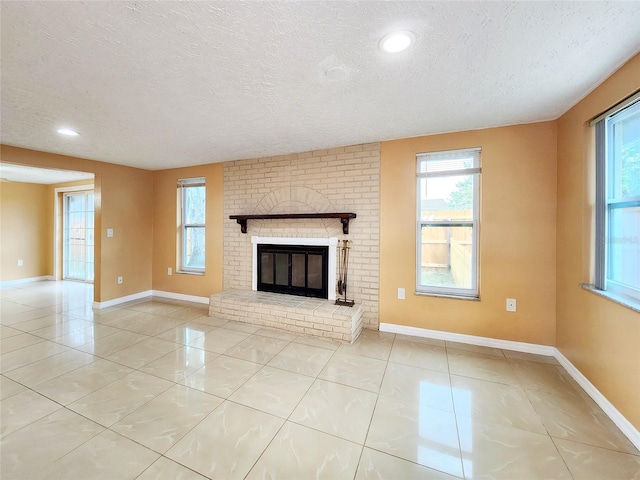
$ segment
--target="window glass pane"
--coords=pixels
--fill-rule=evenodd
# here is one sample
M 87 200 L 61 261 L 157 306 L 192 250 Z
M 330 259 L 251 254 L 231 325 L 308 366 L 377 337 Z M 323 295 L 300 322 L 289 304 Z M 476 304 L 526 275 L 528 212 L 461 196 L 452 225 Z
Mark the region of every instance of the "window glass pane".
M 295 254 L 295 252 L 292 256 L 292 286 L 301 287 L 305 287 L 305 254 Z
M 322 287 L 322 255 L 308 254 L 308 288 L 321 289 Z
M 206 198 L 205 187 L 184 187 L 184 202 L 183 211 L 185 224 L 205 224 L 205 212 Z
M 419 291 L 441 294 L 477 295 L 477 283 L 476 233 L 474 229 L 477 224 L 479 191 L 481 148 L 470 148 L 468 149 L 426 153 L 417 155 L 418 165 L 418 179 L 417 282 Z
M 288 286 L 289 284 L 289 255 L 286 253 L 276 253 L 276 284 Z
M 205 266 L 205 232 L 206 190 L 204 185 L 204 178 L 192 178 L 178 180 L 182 203 L 181 207 L 182 215 L 182 251 L 181 268 L 196 270 L 204 270 Z
M 183 266 L 186 268 L 190 268 L 205 269 L 205 227 L 185 227 L 184 249 L 185 255 Z
M 459 150 L 438 152 L 423 154 L 419 155 L 419 173 L 431 173 L 442 172 L 479 167 L 480 149 L 476 148 L 475 149 Z
M 639 207 L 617 208 L 611 208 L 609 216 L 609 235 L 607 239 L 608 251 L 608 279 L 632 288 L 640 290 L 640 205 Z
M 612 126 L 609 139 L 611 147 L 608 159 L 609 163 L 609 187 L 608 198 L 613 199 L 627 199 L 640 196 L 640 103 L 624 111 L 612 121 Z
M 69 264 L 69 276 L 73 278 L 77 278 L 80 279 L 84 278 L 85 274 L 84 269 L 84 262 L 76 261 L 70 261 Z
M 473 220 L 474 184 L 474 175 L 460 175 L 458 176 L 430 177 L 421 180 L 420 184 L 423 191 L 420 197 L 420 220 L 438 221 L 445 220 Z
M 84 210 L 84 196 L 74 195 L 68 195 L 68 212 L 79 212 Z
M 261 283 L 269 284 L 273 284 L 274 278 L 274 272 L 273 253 L 261 253 Z
M 420 252 L 421 262 L 419 279 L 422 286 L 463 288 L 468 289 L 473 288 L 473 226 L 422 226 L 420 234 Z
M 69 213 L 70 228 L 77 229 L 84 229 L 85 227 L 85 223 L 86 217 L 84 212 L 79 212 L 75 213 Z
M 93 265 L 88 265 L 93 262 L 94 250 L 94 231 L 93 227 L 94 219 L 94 194 L 89 191 L 84 192 L 64 193 L 64 202 L 63 263 L 63 277 L 93 281 Z

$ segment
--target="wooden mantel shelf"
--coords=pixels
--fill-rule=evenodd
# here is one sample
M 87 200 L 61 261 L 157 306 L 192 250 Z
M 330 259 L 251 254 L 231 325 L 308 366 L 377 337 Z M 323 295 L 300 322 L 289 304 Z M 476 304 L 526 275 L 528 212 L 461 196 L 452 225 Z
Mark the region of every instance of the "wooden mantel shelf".
M 246 235 L 247 231 L 247 220 L 254 219 L 305 219 L 328 218 L 339 218 L 343 227 L 343 234 L 349 234 L 349 221 L 357 216 L 355 213 L 297 213 L 295 214 L 279 214 L 235 215 L 230 215 L 229 219 L 235 219 L 241 227 L 241 232 Z

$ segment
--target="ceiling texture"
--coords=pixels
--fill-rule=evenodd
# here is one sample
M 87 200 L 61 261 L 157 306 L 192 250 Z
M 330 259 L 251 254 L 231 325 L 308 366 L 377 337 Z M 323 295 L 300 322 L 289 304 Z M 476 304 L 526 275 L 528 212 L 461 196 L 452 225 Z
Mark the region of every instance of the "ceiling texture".
M 327 1 L 281 2 L 21 1 L 1 1 L 1 141 L 5 144 L 149 169 L 159 169 L 282 154 L 421 135 L 549 120 L 559 117 L 640 50 L 640 2 L 533 2 Z M 377 48 L 381 37 L 394 30 L 410 30 L 416 41 L 404 52 L 389 55 Z M 77 129 L 79 137 L 63 137 L 55 131 L 62 127 Z
M 49 169 L 4 163 L 0 163 L 0 180 L 8 182 L 21 182 L 52 185 L 58 183 L 85 180 L 89 183 L 93 183 L 94 178 L 94 174 L 90 173 L 55 169 Z

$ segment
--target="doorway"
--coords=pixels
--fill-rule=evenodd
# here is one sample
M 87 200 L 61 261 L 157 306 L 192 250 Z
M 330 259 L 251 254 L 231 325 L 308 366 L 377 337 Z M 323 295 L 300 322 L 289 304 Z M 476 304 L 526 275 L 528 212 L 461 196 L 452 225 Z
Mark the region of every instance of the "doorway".
M 63 279 L 90 282 L 94 281 L 94 191 L 75 191 L 64 193 L 63 198 Z

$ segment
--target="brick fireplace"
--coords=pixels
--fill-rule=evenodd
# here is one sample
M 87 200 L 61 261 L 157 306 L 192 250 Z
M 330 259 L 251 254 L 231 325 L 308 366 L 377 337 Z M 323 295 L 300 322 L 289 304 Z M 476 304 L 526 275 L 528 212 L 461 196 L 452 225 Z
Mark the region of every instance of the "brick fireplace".
M 254 247 L 252 237 L 321 239 L 334 238 L 338 240 L 348 239 L 353 242 L 349 263 L 349 282 L 348 295 L 362 310 L 362 323 L 365 328 L 378 329 L 379 251 L 379 194 L 380 144 L 372 143 L 281 156 L 224 162 L 224 177 L 224 290 L 252 291 Z M 248 233 L 242 234 L 236 220 L 229 219 L 229 215 L 248 214 L 285 214 L 310 212 L 355 212 L 358 216 L 349 225 L 349 234 L 345 236 L 340 219 L 250 220 L 247 225 Z M 335 282 L 337 274 L 336 270 L 329 272 L 329 282 Z M 329 298 L 336 293 L 331 284 L 328 288 Z M 330 268 L 337 263 L 329 261 Z

